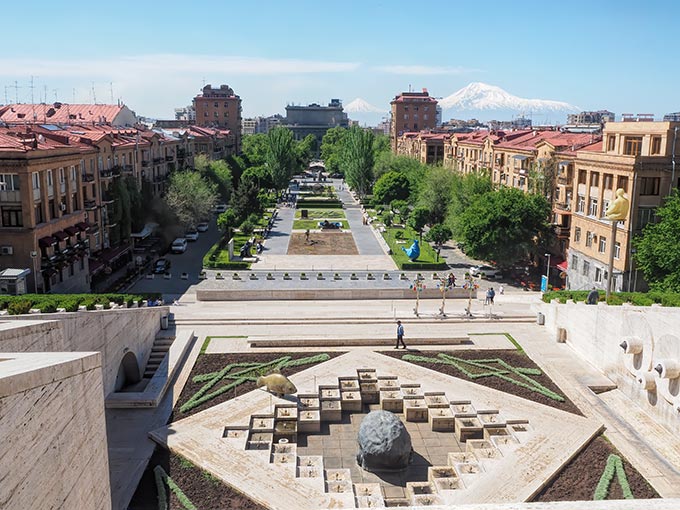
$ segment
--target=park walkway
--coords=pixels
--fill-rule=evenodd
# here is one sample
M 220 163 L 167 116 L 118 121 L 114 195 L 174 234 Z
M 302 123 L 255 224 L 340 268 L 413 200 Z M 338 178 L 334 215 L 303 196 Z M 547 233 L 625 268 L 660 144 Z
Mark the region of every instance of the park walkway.
M 295 216 L 295 208 L 279 207 L 277 217 L 268 237 L 265 242 L 265 254 L 270 255 L 285 255 L 287 254 L 293 223 Z
M 368 225 L 364 225 L 362 220 L 363 214 L 359 205 L 350 194 L 346 187 L 343 186 L 343 190 L 338 192 L 338 198 L 343 202 L 345 212 L 359 255 L 384 255 L 385 253 L 376 238 L 373 229 Z

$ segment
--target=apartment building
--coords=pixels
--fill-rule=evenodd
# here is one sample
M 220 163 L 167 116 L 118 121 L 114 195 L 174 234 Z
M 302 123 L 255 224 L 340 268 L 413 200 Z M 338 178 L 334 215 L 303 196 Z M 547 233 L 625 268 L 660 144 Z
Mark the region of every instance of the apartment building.
M 397 141 L 404 133 L 435 129 L 437 124 L 437 100 L 429 95 L 427 89 L 423 88 L 421 92 L 403 92 L 397 96 L 390 102 L 391 108 L 391 120 L 390 135 L 392 150 L 397 152 Z
M 345 128 L 349 127 L 349 123 L 348 118 L 339 99 L 331 99 L 327 106 L 324 106 L 314 103 L 304 106 L 290 105 L 286 106 L 286 117 L 281 125 L 291 130 L 296 140 L 301 140 L 311 134 L 317 139 L 317 155 L 322 142 L 323 137 L 329 129 L 339 127 Z
M 9 124 L 43 124 L 82 125 L 105 124 L 118 127 L 131 127 L 136 125 L 137 119 L 136 114 L 123 104 L 72 104 L 57 102 L 54 103 L 28 104 L 11 104 L 0 107 L 0 121 Z
M 405 133 L 397 139 L 397 153 L 401 155 L 405 155 L 426 164 L 439 164 L 443 163 L 444 157 L 444 144 L 449 139 L 449 135 L 442 133 L 414 132 L 410 133 Z
M 656 220 L 655 211 L 670 192 L 679 185 L 678 177 L 674 172 L 673 156 L 676 146 L 679 122 L 624 122 L 607 122 L 603 134 L 603 144 L 600 151 L 578 150 L 574 162 L 572 216 L 568 265 L 568 284 L 571 289 L 606 288 L 609 252 L 614 249 L 613 291 L 643 290 L 644 285 L 636 271 L 631 248 L 631 239 L 642 231 L 645 225 Z M 604 219 L 605 212 L 617 188 L 622 188 L 631 202 L 627 220 L 617 224 L 616 243 L 612 246 L 610 222 Z
M 210 85 L 206 85 L 202 90 L 202 94 L 197 95 L 193 100 L 196 118 L 196 125 L 202 127 L 212 127 L 229 130 L 234 138 L 234 151 L 239 154 L 241 145 L 242 133 L 242 115 L 241 98 L 235 94 L 234 90 L 227 85 L 222 85 L 218 88 L 214 88 Z

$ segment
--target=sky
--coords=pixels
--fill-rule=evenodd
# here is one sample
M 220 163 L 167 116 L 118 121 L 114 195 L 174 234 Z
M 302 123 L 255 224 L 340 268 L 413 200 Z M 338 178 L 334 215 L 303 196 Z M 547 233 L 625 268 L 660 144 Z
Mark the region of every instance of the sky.
M 677 26 L 680 15 L 680 2 L 656 0 L 538 1 L 372 1 L 265 0 L 197 2 L 144 0 L 111 2 L 32 0 L 30 9 L 16 0 L 1 6 L 3 49 L 0 53 L 0 103 L 58 101 L 69 103 L 122 101 L 138 114 L 156 118 L 173 118 L 175 107 L 187 106 L 205 84 L 229 84 L 242 99 L 243 117 L 284 113 L 286 104 L 326 103 L 337 97 L 347 104 L 358 96 L 387 112 L 390 100 L 403 90 L 427 88 L 434 97 L 446 97 L 473 81 L 494 84 L 519 97 L 564 101 L 588 109 L 607 109 L 616 113 L 653 113 L 658 117 L 680 110 L 677 85 L 680 81 Z

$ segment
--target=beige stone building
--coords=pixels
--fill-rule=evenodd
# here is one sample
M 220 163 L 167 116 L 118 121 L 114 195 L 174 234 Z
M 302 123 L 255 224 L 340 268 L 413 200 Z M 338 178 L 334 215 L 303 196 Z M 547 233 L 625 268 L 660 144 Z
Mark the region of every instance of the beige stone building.
M 678 176 L 674 174 L 673 155 L 680 123 L 670 122 L 608 122 L 604 130 L 602 151 L 577 150 L 573 171 L 573 197 L 571 203 L 572 218 L 568 267 L 569 287 L 573 289 L 606 288 L 609 251 L 614 250 L 613 290 L 640 290 L 644 285 L 637 273 L 631 251 L 631 239 L 642 231 L 645 225 L 656 220 L 656 210 L 672 189 L 678 187 Z M 617 188 L 623 188 L 630 201 L 630 209 L 627 220 L 618 224 L 615 243 L 612 247 L 611 223 L 603 218 Z

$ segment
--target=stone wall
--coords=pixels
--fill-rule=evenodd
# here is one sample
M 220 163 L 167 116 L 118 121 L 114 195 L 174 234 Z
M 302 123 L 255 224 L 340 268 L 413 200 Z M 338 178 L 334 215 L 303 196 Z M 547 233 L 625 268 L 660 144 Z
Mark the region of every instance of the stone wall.
M 160 329 L 161 316 L 169 314 L 169 308 L 164 306 L 134 309 L 121 309 L 66 313 L 34 314 L 18 316 L 2 316 L 0 324 L 0 352 L 45 352 L 66 351 L 70 352 L 91 351 L 101 352 L 102 358 L 102 372 L 104 395 L 114 392 L 117 375 L 122 358 L 127 351 L 135 352 L 141 371 L 148 360 L 155 336 Z M 12 327 L 10 321 L 20 321 L 19 325 Z
M 569 302 L 561 305 L 556 301 L 541 306 L 546 316 L 546 327 L 552 329 L 557 340 L 566 338 L 566 342 L 588 362 L 600 370 L 610 379 L 630 398 L 649 413 L 659 423 L 675 433 L 680 423 L 680 309 L 657 306 L 641 307 L 627 305 L 619 306 L 609 306 L 604 303 L 593 305 Z M 660 375 L 655 369 L 660 364 L 664 370 Z
M 15 509 L 111 509 L 111 501 L 106 430 L 102 397 L 101 356 L 97 353 L 50 353 L 22 354 L 1 354 L 0 360 L 0 438 L 0 508 Z

